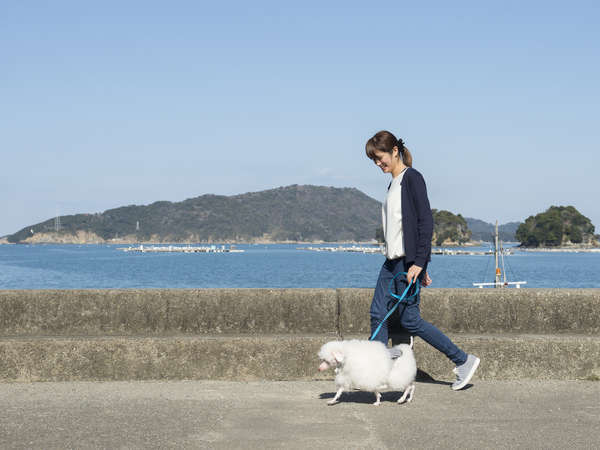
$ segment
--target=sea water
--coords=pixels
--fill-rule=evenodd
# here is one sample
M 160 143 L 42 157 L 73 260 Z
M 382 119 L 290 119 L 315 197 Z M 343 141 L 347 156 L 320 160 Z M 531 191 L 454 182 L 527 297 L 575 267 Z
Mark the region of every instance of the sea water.
M 299 245 L 262 245 L 237 245 L 243 253 L 149 253 L 127 252 L 120 250 L 125 245 L 0 245 L 0 289 L 85 289 L 136 288 L 373 288 L 384 259 L 383 255 L 343 252 L 318 252 L 298 249 Z M 508 281 L 528 281 L 522 288 L 600 288 L 600 253 L 536 252 L 522 252 L 517 249 L 513 255 L 504 257 Z M 492 282 L 494 277 L 494 261 L 491 255 L 433 255 L 428 269 L 433 282 L 432 287 L 449 288 L 470 288 L 476 282 Z M 469 248 L 474 251 L 489 250 L 489 247 Z

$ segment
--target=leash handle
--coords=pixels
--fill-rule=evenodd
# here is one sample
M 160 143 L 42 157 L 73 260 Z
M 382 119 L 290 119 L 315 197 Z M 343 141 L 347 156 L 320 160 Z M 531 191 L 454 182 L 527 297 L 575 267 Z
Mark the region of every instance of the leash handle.
M 384 323 L 389 317 L 396 309 L 403 300 L 406 301 L 412 298 L 416 297 L 420 290 L 420 283 L 418 278 L 414 278 L 407 286 L 401 296 L 393 293 L 392 288 L 393 283 L 396 278 L 401 275 L 407 275 L 407 272 L 398 272 L 391 280 L 388 289 L 390 295 L 398 300 L 394 306 L 387 313 L 369 339 L 371 342 L 376 337 Z M 407 297 L 406 296 L 408 292 L 413 284 L 415 285 L 415 292 L 411 295 Z

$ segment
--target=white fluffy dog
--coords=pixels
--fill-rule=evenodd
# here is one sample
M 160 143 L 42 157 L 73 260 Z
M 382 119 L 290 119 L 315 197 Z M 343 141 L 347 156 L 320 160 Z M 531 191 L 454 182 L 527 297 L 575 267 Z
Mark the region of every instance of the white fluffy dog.
M 400 356 L 393 360 L 385 345 L 377 341 L 355 340 L 348 341 L 331 341 L 322 346 L 318 355 L 321 361 L 319 371 L 335 368 L 335 382 L 337 390 L 335 397 L 327 403 L 331 405 L 336 404 L 344 390 L 357 389 L 374 392 L 376 397 L 375 405 L 379 405 L 381 397 L 380 391 L 386 389 L 400 390 L 404 393 L 397 403 L 411 402 L 415 387 L 415 380 L 417 368 L 412 346 L 401 344 L 393 348 L 393 353 Z

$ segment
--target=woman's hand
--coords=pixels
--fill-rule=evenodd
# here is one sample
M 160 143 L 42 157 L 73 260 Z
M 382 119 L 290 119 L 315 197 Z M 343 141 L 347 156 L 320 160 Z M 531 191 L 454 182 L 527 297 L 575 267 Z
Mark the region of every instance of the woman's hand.
M 408 270 L 407 275 L 406 277 L 409 284 L 414 281 L 416 282 L 417 279 L 423 268 L 415 265 L 412 265 Z
M 425 272 L 425 277 L 424 275 L 423 280 L 421 285 L 422 287 L 426 287 L 432 284 L 432 280 L 430 277 L 428 272 Z

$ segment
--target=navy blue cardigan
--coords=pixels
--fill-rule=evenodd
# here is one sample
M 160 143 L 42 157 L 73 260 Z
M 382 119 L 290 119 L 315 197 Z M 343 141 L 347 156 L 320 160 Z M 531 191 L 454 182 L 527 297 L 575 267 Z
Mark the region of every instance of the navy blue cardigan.
M 433 232 L 433 218 L 427 194 L 426 185 L 423 177 L 419 171 L 409 167 L 406 170 L 401 183 L 401 200 L 403 241 L 405 253 L 405 260 L 407 264 L 413 263 L 421 268 L 425 268 L 427 263 L 431 257 L 431 243 Z

